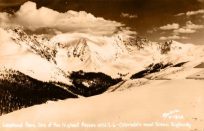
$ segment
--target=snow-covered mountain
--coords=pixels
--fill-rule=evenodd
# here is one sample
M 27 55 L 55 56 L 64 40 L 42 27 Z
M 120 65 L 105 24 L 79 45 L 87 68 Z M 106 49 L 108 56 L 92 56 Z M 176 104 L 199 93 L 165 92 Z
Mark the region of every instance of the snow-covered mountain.
M 133 82 L 138 86 L 148 83 L 148 79 L 168 79 L 167 74 L 174 74 L 175 71 L 179 72 L 180 69 L 172 71 L 171 67 L 183 66 L 182 70 L 188 70 L 188 65 L 194 65 L 204 60 L 204 47 L 200 45 L 184 44 L 174 41 L 168 41 L 164 43 L 153 42 L 145 38 L 141 38 L 134 32 L 120 23 L 96 17 L 86 12 L 81 12 L 69 11 L 65 13 L 60 13 L 43 7 L 38 10 L 35 4 L 31 2 L 26 2 L 13 16 L 6 13 L 0 13 L 0 85 L 1 92 L 10 92 L 6 94 L 1 94 L 0 99 L 2 100 L 12 97 L 22 99 L 26 98 L 26 91 L 20 97 L 18 93 L 20 90 L 27 90 L 30 93 L 38 91 L 39 87 L 50 86 L 47 90 L 51 91 L 63 89 L 63 93 L 68 94 L 67 99 L 71 93 L 74 97 L 83 96 L 88 96 L 97 95 L 106 91 L 112 91 L 128 88 L 132 84 L 132 79 L 138 79 Z M 41 94 L 35 98 L 41 101 L 36 103 L 32 101 L 35 97 L 30 99 L 32 105 L 42 103 L 41 99 L 45 102 Z M 12 85 L 16 85 L 20 89 L 13 92 Z M 41 20 L 35 21 L 36 16 L 41 16 Z M 51 14 L 49 19 L 44 18 L 47 14 Z M 24 107 L 23 105 L 13 108 L 15 109 Z M 5 83 L 10 88 L 3 88 Z M 0 115 L 5 112 L 2 107 Z M 30 11 L 31 16 L 25 12 Z M 53 100 L 51 99 L 46 97 L 46 100 Z M 83 21 L 82 25 L 79 21 Z M 9 112 L 13 110 L 9 108 Z M 41 84 L 36 85 L 36 82 Z M 6 104 L 1 101 L 1 104 Z M 7 106 L 10 104 L 6 102 Z M 59 19 L 59 21 L 54 21 Z
M 135 35 L 122 31 L 110 36 L 93 35 L 81 33 L 64 33 L 58 34 L 51 36 L 45 35 L 30 34 L 23 30 L 23 28 L 16 27 L 12 29 L 1 29 L 1 33 L 2 32 L 6 34 L 7 40 L 4 40 L 3 43 L 9 43 L 12 48 L 16 47 L 18 49 L 12 52 L 9 58 L 4 58 L 8 61 L 0 62 L 3 64 L 7 63 L 11 59 L 15 57 L 17 62 L 21 61 L 26 63 L 20 63 L 25 66 L 30 65 L 30 66 L 27 70 L 35 72 L 36 68 L 39 69 L 37 65 L 46 66 L 48 67 L 42 69 L 48 69 L 46 74 L 53 72 L 60 73 L 66 76 L 68 72 L 77 71 L 82 70 L 88 72 L 102 72 L 111 76 L 115 77 L 119 77 L 118 73 L 119 74 L 132 74 L 143 69 L 151 64 L 162 63 L 166 64 L 169 63 L 175 64 L 180 62 L 184 62 L 193 60 L 199 53 L 196 46 L 189 44 L 185 44 L 179 43 L 175 41 L 170 41 L 163 43 L 152 42 L 144 38 L 140 38 Z M 21 56 L 17 57 L 20 53 L 24 53 Z M 17 64 L 14 65 L 12 60 L 13 67 L 17 65 Z M 52 77 L 56 77 L 55 73 Z M 3 58 L 6 56 L 4 55 L 1 57 Z M 32 59 L 32 61 L 28 62 Z M 52 80 L 51 78 L 48 79 Z

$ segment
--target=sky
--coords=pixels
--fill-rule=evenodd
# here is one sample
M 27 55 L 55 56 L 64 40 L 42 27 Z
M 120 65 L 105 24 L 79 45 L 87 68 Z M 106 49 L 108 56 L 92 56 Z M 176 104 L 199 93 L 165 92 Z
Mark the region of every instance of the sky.
M 32 0 L 37 3 L 38 8 L 44 6 L 55 10 L 59 12 L 65 12 L 69 10 L 82 11 L 82 10 L 92 14 L 97 17 L 102 17 L 105 19 L 117 21 L 122 23 L 131 28 L 131 30 L 136 31 L 139 36 L 148 38 L 153 41 L 157 41 L 162 42 L 172 39 L 178 41 L 186 43 L 200 44 L 204 44 L 204 0 Z M 12 9 L 17 10 L 26 0 L 0 0 L 0 11 L 7 11 L 11 12 Z

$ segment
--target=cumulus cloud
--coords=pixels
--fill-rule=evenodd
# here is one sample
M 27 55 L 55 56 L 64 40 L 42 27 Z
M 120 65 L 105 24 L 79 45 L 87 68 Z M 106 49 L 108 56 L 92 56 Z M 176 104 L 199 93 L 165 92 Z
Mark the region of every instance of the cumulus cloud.
M 96 17 L 91 14 L 84 11 L 77 12 L 75 11 L 69 11 L 64 13 L 60 13 L 51 9 L 43 7 L 37 9 L 36 4 L 32 2 L 25 2 L 20 8 L 13 16 L 8 16 L 8 14 L 1 14 L 0 17 L 1 21 L 5 23 L 10 23 L 19 25 L 34 31 L 41 28 L 52 28 L 62 32 L 75 32 L 86 33 L 102 35 L 110 35 L 115 32 L 124 25 L 120 23 L 115 21 L 105 20 L 106 19 L 100 17 Z
M 186 34 L 195 33 L 196 31 L 196 30 L 185 28 L 180 28 L 176 30 L 174 30 L 174 33 L 179 33 Z
M 124 13 L 122 11 L 121 16 L 121 17 L 126 18 L 132 19 L 137 18 L 138 18 L 138 15 L 134 14 Z
M 192 21 L 187 21 L 186 24 L 186 28 L 191 29 L 196 29 L 194 30 L 199 29 L 200 29 L 204 28 L 204 25 L 197 25 L 191 22 Z
M 175 40 L 184 39 L 188 39 L 188 37 L 181 36 L 175 35 L 171 35 L 173 36 L 165 36 L 167 37 L 164 36 L 160 37 L 160 40 Z
M 174 16 L 182 16 L 186 14 L 184 13 L 179 13 Z
M 189 16 L 200 14 L 204 14 L 204 9 L 199 9 L 201 10 L 194 11 L 190 11 L 186 12 L 186 15 Z
M 199 9 L 201 10 L 192 11 L 188 11 L 185 13 L 181 13 L 174 15 L 177 16 L 183 16 L 181 15 L 191 16 L 195 15 L 204 14 L 204 9 Z
M 174 35 L 168 36 L 164 36 L 160 37 L 160 40 L 175 40 L 184 39 L 188 39 L 188 37 L 182 36 L 180 35 L 185 34 L 192 34 L 196 32 L 197 30 L 202 29 L 204 28 L 204 25 L 199 25 L 192 23 L 194 22 L 188 21 L 187 21 L 185 25 L 181 27 L 180 28 L 179 24 L 175 23 L 171 24 L 168 24 L 159 28 L 162 30 L 170 30 L 174 31 L 171 33 Z
M 0 13 L 0 27 L 7 27 L 8 25 L 12 25 L 11 24 L 10 20 L 11 16 L 10 14 L 3 12 L 5 13 Z
M 185 26 L 182 27 L 178 29 L 174 30 L 174 33 L 179 34 L 179 33 L 184 34 L 188 34 L 197 32 L 196 31 L 196 30 L 204 28 L 204 25 L 197 25 L 191 22 L 192 21 L 187 21 Z
M 160 29 L 163 30 L 169 30 L 178 29 L 179 28 L 179 24 L 178 23 L 174 23 L 172 24 L 168 24 L 164 26 L 161 26 Z

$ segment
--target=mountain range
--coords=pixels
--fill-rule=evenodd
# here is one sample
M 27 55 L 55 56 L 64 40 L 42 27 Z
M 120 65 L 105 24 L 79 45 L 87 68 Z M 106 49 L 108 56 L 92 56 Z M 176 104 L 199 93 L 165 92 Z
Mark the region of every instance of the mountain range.
M 63 33 L 47 28 L 42 28 L 34 32 L 20 26 L 8 27 L 0 28 L 0 84 L 0 88 L 1 92 L 0 97 L 1 105 L 0 114 L 8 113 L 12 111 L 37 104 L 40 104 L 52 100 L 56 100 L 70 98 L 86 97 L 100 94 L 107 91 L 110 89 L 115 90 L 126 81 L 132 79 L 141 79 L 145 78 L 152 79 L 156 79 L 156 74 L 158 74 L 173 67 L 184 67 L 192 62 L 200 62 L 204 56 L 204 47 L 191 44 L 184 44 L 174 41 L 168 41 L 164 43 L 152 42 L 145 38 L 142 38 L 128 30 L 119 30 L 111 35 L 101 35 L 82 33 Z M 45 32 L 54 32 L 47 34 Z

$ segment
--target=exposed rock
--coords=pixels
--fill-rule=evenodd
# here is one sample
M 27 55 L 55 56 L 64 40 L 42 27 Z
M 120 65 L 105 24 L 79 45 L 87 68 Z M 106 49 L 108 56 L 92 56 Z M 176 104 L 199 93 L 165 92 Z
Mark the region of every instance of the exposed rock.
M 147 69 L 141 71 L 131 76 L 131 79 L 134 79 L 143 78 L 143 77 L 152 73 L 158 72 L 162 69 L 164 69 L 172 65 L 171 63 L 164 64 L 162 63 L 158 63 L 156 64 L 152 64 L 147 67 Z
M 68 89 L 75 93 L 86 97 L 100 94 L 106 91 L 108 88 L 109 87 L 118 83 L 123 80 L 121 79 L 114 79 L 109 76 L 102 73 L 98 73 L 88 72 L 88 73 L 81 71 L 77 71 L 79 72 L 74 72 L 70 75 L 70 79 L 72 79 L 73 86 Z
M 161 51 L 161 54 L 166 54 L 171 50 L 171 46 L 173 42 L 172 39 L 171 41 L 166 41 L 163 45 L 162 43 L 160 47 Z
M 180 67 L 187 63 L 188 62 L 182 62 L 178 63 L 172 66 L 175 67 Z

